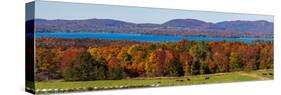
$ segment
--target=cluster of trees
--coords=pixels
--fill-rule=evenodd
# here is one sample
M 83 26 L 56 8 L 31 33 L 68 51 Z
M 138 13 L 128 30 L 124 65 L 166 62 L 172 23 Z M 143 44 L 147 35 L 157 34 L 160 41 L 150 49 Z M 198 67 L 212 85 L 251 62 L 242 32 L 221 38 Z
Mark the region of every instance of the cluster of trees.
M 102 40 L 90 38 L 36 38 L 36 47 L 49 48 L 60 48 L 65 49 L 71 47 L 76 48 L 76 47 L 80 48 L 97 47 L 117 46 L 126 46 L 136 44 L 140 44 L 140 42 L 134 41 L 116 40 Z
M 82 81 L 91 80 L 120 79 L 138 77 L 152 77 L 175 76 L 179 76 L 205 74 L 246 70 L 269 69 L 273 68 L 273 43 L 269 41 L 262 41 L 250 43 L 236 42 L 197 42 L 184 40 L 179 42 L 161 43 L 156 43 L 136 44 L 125 46 L 117 46 L 95 47 L 84 48 L 80 47 L 70 48 L 55 48 L 37 47 L 36 52 L 36 80 L 41 81 L 53 79 L 62 79 L 72 81 L 80 80 Z

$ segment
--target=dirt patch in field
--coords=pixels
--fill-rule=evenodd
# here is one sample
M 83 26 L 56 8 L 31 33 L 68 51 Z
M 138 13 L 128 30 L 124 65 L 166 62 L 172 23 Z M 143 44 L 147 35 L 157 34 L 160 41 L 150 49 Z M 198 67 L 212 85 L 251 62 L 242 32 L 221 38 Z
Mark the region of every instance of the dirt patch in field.
M 254 74 L 242 72 L 237 73 L 243 76 L 247 76 L 257 78 L 261 80 L 270 80 L 270 78 L 265 77 Z

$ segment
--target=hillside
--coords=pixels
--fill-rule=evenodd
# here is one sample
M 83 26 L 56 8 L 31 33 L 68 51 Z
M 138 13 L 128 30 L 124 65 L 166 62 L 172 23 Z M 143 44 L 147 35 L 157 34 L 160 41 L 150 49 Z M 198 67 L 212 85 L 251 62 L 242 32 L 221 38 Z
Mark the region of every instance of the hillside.
M 218 37 L 216 36 L 222 37 L 227 36 L 242 37 L 246 35 L 250 35 L 256 37 L 272 37 L 273 31 L 273 24 L 274 23 L 262 20 L 256 21 L 243 21 L 239 20 L 235 21 L 225 21 L 216 23 L 212 23 L 194 19 L 174 19 L 166 22 L 162 24 L 146 23 L 134 23 L 116 20 L 110 19 L 97 19 L 75 20 L 54 20 L 38 19 L 34 19 L 36 20 L 31 20 L 27 22 L 27 26 L 29 23 L 34 21 L 36 25 L 36 31 L 39 32 L 112 32 L 135 33 L 145 34 L 164 35 L 178 35 L 201 36 L 211 36 Z

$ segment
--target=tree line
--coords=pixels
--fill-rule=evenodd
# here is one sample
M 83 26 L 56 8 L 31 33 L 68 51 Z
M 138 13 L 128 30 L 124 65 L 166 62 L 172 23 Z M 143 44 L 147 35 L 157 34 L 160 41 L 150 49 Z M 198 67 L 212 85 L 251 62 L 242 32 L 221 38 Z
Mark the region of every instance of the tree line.
M 216 73 L 238 71 L 265 69 L 273 69 L 273 42 L 269 41 L 259 41 L 250 43 L 238 42 L 202 42 L 183 40 L 178 42 L 153 43 L 137 44 L 122 46 L 89 47 L 88 48 L 82 47 L 59 48 L 41 47 L 36 47 L 36 81 L 43 81 L 57 79 L 63 79 L 67 81 L 78 81 L 101 80 L 109 80 L 124 79 L 138 77 L 173 77 Z

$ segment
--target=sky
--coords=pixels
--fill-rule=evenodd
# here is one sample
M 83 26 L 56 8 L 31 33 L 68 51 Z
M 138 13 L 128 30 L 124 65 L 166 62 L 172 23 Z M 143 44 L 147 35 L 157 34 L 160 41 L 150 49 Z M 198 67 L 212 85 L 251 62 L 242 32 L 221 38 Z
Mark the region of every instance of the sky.
M 60 2 L 40 1 L 36 1 L 35 4 L 35 18 L 39 18 L 52 20 L 57 19 L 73 20 L 90 19 L 94 18 L 101 19 L 112 19 L 136 23 L 154 23 L 161 24 L 167 21 L 174 19 L 196 19 L 204 21 L 209 22 L 215 23 L 223 21 L 246 20 L 251 21 L 260 20 L 264 20 L 268 21 L 273 22 L 273 16 L 269 15 L 263 15 L 243 14 L 231 13 L 213 12 L 201 11 L 181 10 L 171 9 L 149 8 L 137 7 L 117 6 L 107 5 L 91 4 L 69 3 Z

